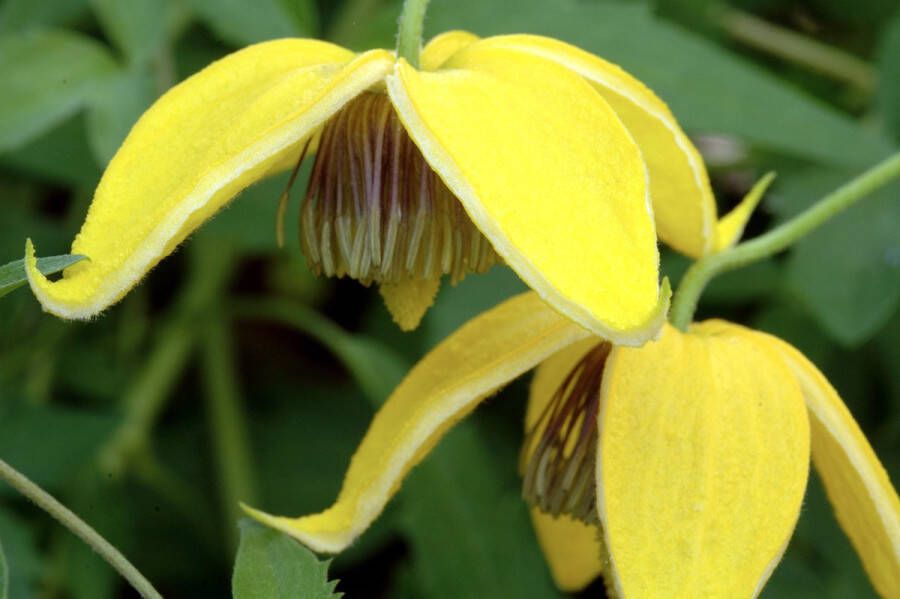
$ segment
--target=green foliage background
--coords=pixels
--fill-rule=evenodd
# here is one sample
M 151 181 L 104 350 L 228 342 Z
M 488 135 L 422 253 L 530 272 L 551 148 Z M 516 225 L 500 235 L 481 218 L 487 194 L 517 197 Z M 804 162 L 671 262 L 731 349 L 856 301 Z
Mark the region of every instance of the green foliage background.
M 284 177 L 255 185 L 161 265 L 128 298 L 91 323 L 65 323 L 43 314 L 26 289 L 0 300 L 0 456 L 59 497 L 126 553 L 167 597 L 227 597 L 239 538 L 237 498 L 276 513 L 299 514 L 323 508 L 335 497 L 346 465 L 374 410 L 413 361 L 467 319 L 524 287 L 505 267 L 444 290 L 418 331 L 404 335 L 394 327 L 375 293 L 351 282 L 316 280 L 306 269 L 295 238 L 281 252 L 275 246 L 274 213 Z M 658 92 L 705 151 L 724 212 L 768 169 L 780 176 L 749 228 L 751 236 L 785 219 L 894 150 L 900 140 L 900 8 L 894 0 L 780 0 L 619 2 L 595 0 L 433 0 L 426 27 L 429 34 L 461 28 L 481 34 L 535 32 L 563 39 L 621 64 Z M 102 169 L 141 112 L 167 87 L 237 47 L 278 36 L 321 36 L 356 49 L 391 45 L 400 3 L 382 0 L 2 0 L 0 15 L 0 263 L 22 258 L 25 237 L 32 237 L 43 255 L 64 254 L 77 231 Z M 329 568 L 349 597 L 556 597 L 521 499 L 516 464 L 527 381 L 518 381 L 457 428 L 414 473 L 377 525 Z M 895 184 L 825 226 L 781 258 L 720 278 L 704 295 L 700 315 L 724 317 L 775 333 L 796 345 L 823 369 L 847 402 L 896 481 L 900 456 L 900 187 Z M 0 484 L 0 596 L 86 599 L 131 596 L 106 565 L 55 523 Z M 873 593 L 814 476 L 797 532 L 764 597 L 867 597 Z M 284 538 L 247 523 L 233 586 L 237 597 L 331 596 L 324 565 Z M 862 84 L 840 81 L 746 43 L 726 23 L 735 8 L 859 57 Z M 662 268 L 674 281 L 686 267 L 685 260 L 666 252 Z M 317 591 L 307 590 L 291 563 L 322 583 Z M 599 582 L 584 595 L 603 595 Z

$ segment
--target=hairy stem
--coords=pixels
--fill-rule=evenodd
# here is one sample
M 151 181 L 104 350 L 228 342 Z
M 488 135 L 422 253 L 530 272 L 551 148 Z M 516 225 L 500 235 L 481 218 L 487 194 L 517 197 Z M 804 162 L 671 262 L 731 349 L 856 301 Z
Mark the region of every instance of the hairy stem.
M 237 547 L 237 523 L 241 514 L 239 506 L 241 502 L 253 504 L 256 500 L 255 483 L 245 414 L 234 371 L 235 363 L 232 343 L 223 313 L 216 313 L 206 328 L 202 350 L 206 389 L 207 409 L 221 484 L 221 493 L 225 511 L 226 525 L 232 550 Z
M 746 266 L 769 257 L 782 251 L 844 210 L 900 176 L 900 152 L 892 156 L 836 190 L 797 216 L 761 236 L 724 251 L 704 257 L 693 264 L 683 277 L 675 297 L 670 315 L 671 324 L 684 331 L 692 320 L 700 296 L 708 282 L 717 275 Z
M 50 515 L 92 548 L 95 552 L 115 569 L 144 599 L 161 599 L 161 596 L 150 583 L 119 551 L 90 526 L 57 500 L 0 458 L 0 479 L 5 481 L 40 508 Z
M 422 44 L 423 28 L 423 23 L 429 0 L 405 0 L 404 6 L 399 19 L 399 25 L 397 37 L 397 56 L 405 59 L 414 67 L 419 68 L 419 56 Z

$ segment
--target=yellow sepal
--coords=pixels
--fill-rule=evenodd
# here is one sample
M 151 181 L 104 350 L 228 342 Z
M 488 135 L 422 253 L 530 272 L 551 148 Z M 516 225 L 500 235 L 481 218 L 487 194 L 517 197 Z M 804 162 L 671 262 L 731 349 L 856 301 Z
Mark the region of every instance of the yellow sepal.
M 750 597 L 757 595 L 783 553 L 797 521 L 807 480 L 809 453 L 808 420 L 799 386 L 782 360 L 745 329 L 722 321 L 694 325 L 687 335 L 667 325 L 660 340 L 638 348 L 614 348 L 607 361 L 601 393 L 598 504 L 606 545 L 611 557 L 612 581 L 620 598 Z
M 454 54 L 478 40 L 478 36 L 465 31 L 456 30 L 442 33 L 431 39 L 422 50 L 419 59 L 421 70 L 426 71 L 436 70 Z
M 853 417 L 834 389 L 818 369 L 798 351 L 780 339 L 759 333 L 778 349 L 798 380 L 806 401 L 811 427 L 813 462 L 823 482 L 840 524 L 854 546 L 873 585 L 882 597 L 900 597 L 900 499 L 887 474 Z
M 599 539 L 600 532 L 598 528 L 573 519 L 564 515 L 555 517 L 542 512 L 535 508 L 531 508 L 532 522 L 542 551 L 549 565 L 553 579 L 559 589 L 568 592 L 576 592 L 582 590 L 602 573 L 601 546 Z
M 775 173 L 770 172 L 757 182 L 737 206 L 716 224 L 716 235 L 715 250 L 720 251 L 732 247 L 740 241 L 747 223 L 767 190 L 775 178 Z
M 473 319 L 445 340 L 416 365 L 379 411 L 352 460 L 336 503 L 322 513 L 298 518 L 276 517 L 245 506 L 246 511 L 261 522 L 290 534 L 316 551 L 334 553 L 344 549 L 371 524 L 398 489 L 405 475 L 422 459 L 450 427 L 473 410 L 484 398 L 562 348 L 587 337 L 589 333 L 544 304 L 536 294 L 529 292 L 513 298 Z
M 716 204 L 702 158 L 667 107 L 650 89 L 616 65 L 568 44 L 549 38 L 532 35 L 508 35 L 489 38 L 485 42 L 554 61 L 579 74 L 592 83 L 615 111 L 640 148 L 648 167 L 650 190 L 659 238 L 677 250 L 693 257 L 699 257 L 713 250 L 714 225 L 716 221 Z
M 558 65 L 524 53 L 486 45 L 482 39 L 457 52 L 436 72 L 418 72 L 400 58 L 393 74 L 387 78 L 388 92 L 403 124 L 431 167 L 436 171 L 501 257 L 552 306 L 597 334 L 618 343 L 639 344 L 656 334 L 661 324 L 656 240 L 641 153 L 609 105 L 579 76 Z
M 91 317 L 118 300 L 158 262 L 244 188 L 266 175 L 290 156 L 296 158 L 303 140 L 348 100 L 381 81 L 394 63 L 391 53 L 379 49 L 356 56 L 341 47 L 314 40 L 288 39 L 253 45 L 216 62 L 168 91 L 141 117 L 109 165 L 97 189 L 86 220 L 70 251 L 91 258 L 66 270 L 63 280 L 53 283 L 38 275 L 31 278 L 32 288 L 46 310 L 64 318 L 82 319 Z

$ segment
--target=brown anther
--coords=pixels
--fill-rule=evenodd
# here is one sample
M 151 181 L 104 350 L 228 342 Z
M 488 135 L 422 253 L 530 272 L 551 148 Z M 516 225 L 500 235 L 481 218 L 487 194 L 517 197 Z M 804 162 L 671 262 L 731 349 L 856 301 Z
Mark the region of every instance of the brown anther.
M 386 95 L 378 92 L 366 92 L 354 99 L 324 125 L 302 210 L 300 232 L 301 246 L 314 273 L 339 277 L 348 276 L 364 283 L 396 283 L 412 280 L 434 280 L 447 273 L 455 283 L 469 272 L 483 272 L 500 260 L 491 245 L 469 219 L 460 203 L 426 162 L 404 128 Z
M 585 354 L 563 381 L 528 433 L 521 454 L 521 469 L 524 477 L 523 496 L 531 504 L 552 515 L 566 514 L 576 519 L 593 524 L 598 523 L 596 504 L 595 473 L 598 438 L 597 422 L 600 400 L 600 389 L 605 366 L 611 347 L 609 343 L 600 343 Z

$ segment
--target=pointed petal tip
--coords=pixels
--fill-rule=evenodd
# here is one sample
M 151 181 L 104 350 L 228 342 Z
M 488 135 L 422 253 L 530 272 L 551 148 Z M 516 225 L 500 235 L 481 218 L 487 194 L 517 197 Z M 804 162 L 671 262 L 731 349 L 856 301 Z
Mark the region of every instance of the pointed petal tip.
M 356 539 L 345 534 L 329 534 L 321 532 L 312 532 L 316 527 L 313 523 L 318 520 L 325 520 L 330 510 L 310 516 L 294 518 L 275 516 L 240 502 L 241 509 L 250 517 L 260 523 L 290 536 L 317 553 L 336 554 L 347 548 Z
M 770 171 L 754 184 L 752 188 L 735 208 L 716 223 L 715 240 L 712 252 L 719 252 L 732 247 L 739 242 L 750 219 L 766 192 L 776 177 L 775 171 Z

